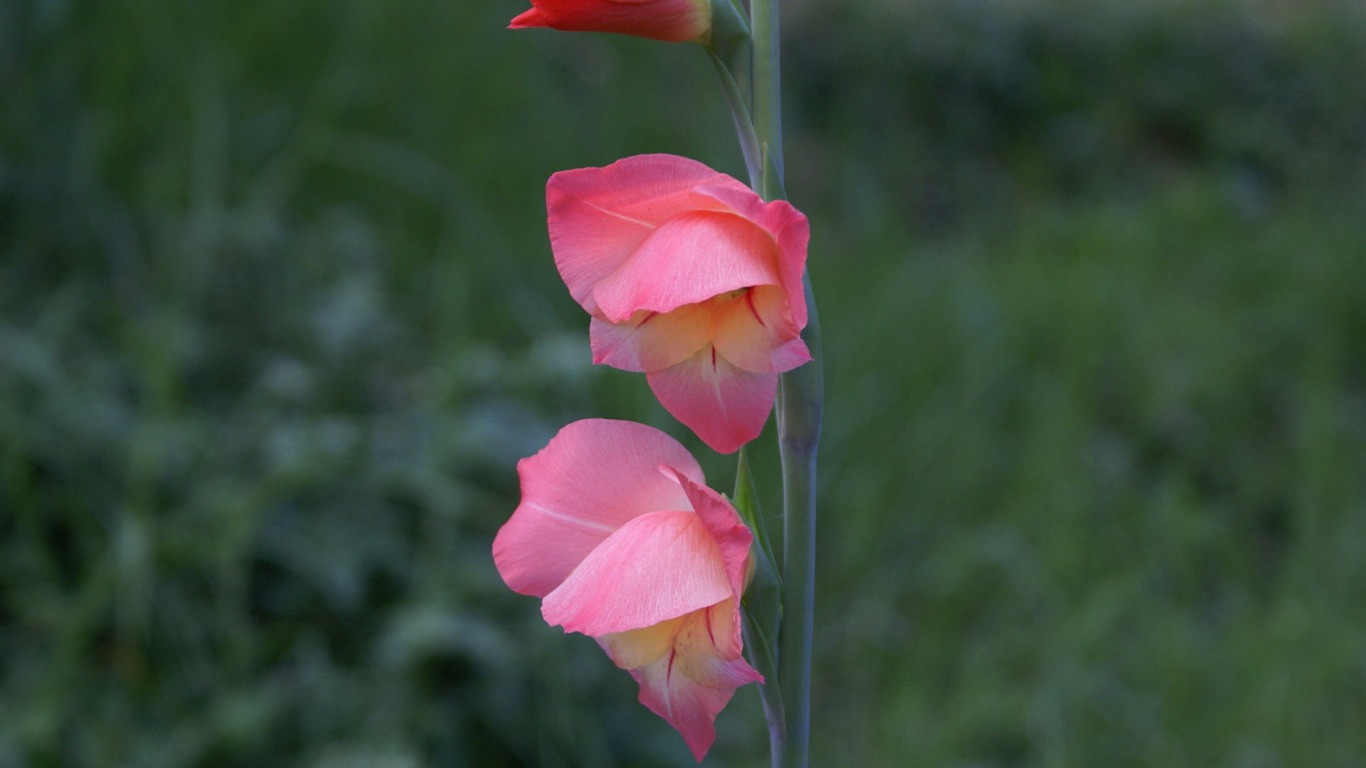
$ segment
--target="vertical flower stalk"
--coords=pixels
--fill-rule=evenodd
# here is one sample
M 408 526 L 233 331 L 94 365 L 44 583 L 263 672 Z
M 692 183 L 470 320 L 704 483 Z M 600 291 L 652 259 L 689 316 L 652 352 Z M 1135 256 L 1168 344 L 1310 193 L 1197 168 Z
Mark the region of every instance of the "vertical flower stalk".
M 778 395 L 777 418 L 783 482 L 782 624 L 778 644 L 779 681 L 784 699 L 783 747 L 772 756 L 775 768 L 806 768 L 809 760 L 810 702 L 814 598 L 816 507 L 816 461 L 823 409 L 823 377 L 820 365 L 819 325 L 808 273 L 803 280 L 809 319 L 802 336 L 814 360 L 781 376 Z M 785 198 L 781 109 L 780 0 L 750 0 L 750 18 L 753 52 L 752 97 L 755 129 L 762 156 L 762 170 L 757 191 L 766 199 Z
M 753 50 L 752 79 L 753 120 L 763 156 L 761 187 L 755 190 L 766 199 L 785 198 L 783 162 L 783 137 L 781 113 L 781 96 L 779 0 L 751 0 L 751 31 Z

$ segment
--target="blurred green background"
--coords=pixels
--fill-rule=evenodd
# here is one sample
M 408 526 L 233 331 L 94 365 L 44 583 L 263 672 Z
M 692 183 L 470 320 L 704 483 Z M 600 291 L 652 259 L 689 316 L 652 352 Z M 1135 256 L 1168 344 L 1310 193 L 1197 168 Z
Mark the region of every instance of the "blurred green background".
M 543 184 L 551 172 L 644 152 L 684 153 L 737 176 L 743 170 L 711 66 L 697 49 L 608 36 L 503 31 L 521 0 L 121 0 L 0 1 L 0 766 L 7 768 L 305 766 L 691 766 L 679 736 L 635 702 L 635 686 L 587 639 L 544 626 L 535 600 L 510 594 L 492 567 L 489 542 L 518 500 L 514 463 L 576 417 L 647 420 L 685 439 L 723 490 L 734 474 L 658 409 L 639 377 L 589 366 L 585 318 L 556 277 L 544 229 Z M 816 766 L 1358 768 L 1366 761 L 1366 11 L 1357 0 L 1234 2 L 1011 0 L 792 1 L 785 7 L 789 193 L 814 222 L 811 267 L 825 327 L 828 404 L 822 468 L 814 760 Z M 744 689 L 724 715 L 709 766 L 763 766 L 767 744 L 755 691 Z M 775 512 L 772 460 L 760 459 L 767 513 Z

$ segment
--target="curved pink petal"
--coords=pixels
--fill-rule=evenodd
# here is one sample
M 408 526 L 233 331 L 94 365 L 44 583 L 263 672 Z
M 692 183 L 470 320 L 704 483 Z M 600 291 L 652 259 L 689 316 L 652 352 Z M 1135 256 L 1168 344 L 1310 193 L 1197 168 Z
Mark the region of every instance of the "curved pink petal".
M 546 188 L 549 232 L 556 266 L 575 300 L 592 314 L 597 308 L 592 296 L 594 285 L 617 269 L 658 225 L 681 211 L 691 210 L 689 190 L 700 184 L 727 190 L 740 183 L 698 162 L 673 155 L 653 154 L 628 157 L 601 168 L 582 168 L 552 174 Z
M 742 596 L 748 571 L 753 534 L 740 518 L 733 505 L 718 492 L 679 473 L 677 477 L 690 502 L 695 513 L 719 549 L 733 596 L 737 599 Z M 739 624 L 734 624 L 735 633 L 734 646 L 739 647 Z
M 540 452 L 518 463 L 522 494 L 521 502 L 494 540 L 493 555 L 499 573 L 513 591 L 544 597 L 561 584 L 593 549 L 633 518 L 651 511 L 692 508 L 687 495 L 673 475 L 660 472 L 663 464 L 698 483 L 705 482 L 700 466 L 683 446 L 659 430 L 633 422 L 591 419 L 568 424 Z
M 713 344 L 722 357 L 740 369 L 755 373 L 782 373 L 808 362 L 811 356 L 799 333 L 781 289 L 776 286 L 760 286 L 744 291 L 715 297 L 702 303 L 685 305 L 667 313 L 639 312 L 626 322 L 614 323 L 595 316 L 590 323 L 590 337 L 594 362 L 634 372 L 660 371 L 687 360 L 709 344 Z
M 640 310 L 667 312 L 687 304 L 700 303 L 718 295 L 756 285 L 779 284 L 781 277 L 777 268 L 777 245 L 770 234 L 742 216 L 714 211 L 688 211 L 674 216 L 660 224 L 615 271 L 599 280 L 592 288 L 595 303 L 609 321 L 621 322 Z
M 785 200 L 764 201 L 746 188 L 736 189 L 735 185 L 706 185 L 694 189 L 695 206 L 712 208 L 723 207 L 750 221 L 771 234 L 777 245 L 777 268 L 780 278 L 777 282 L 782 286 L 798 329 L 805 328 L 808 319 L 803 279 L 806 264 L 809 241 L 809 223 L 806 216 Z
M 710 345 L 685 361 L 662 371 L 647 373 L 647 381 L 662 405 L 676 418 L 695 432 L 709 447 L 721 453 L 731 453 L 760 434 L 772 408 L 779 375 L 771 373 L 752 373 L 733 366 Z
M 544 598 L 541 612 L 548 623 L 595 637 L 602 635 L 647 627 L 715 604 L 733 596 L 726 565 L 718 544 L 696 513 L 681 510 L 652 512 L 631 519 L 589 553 L 560 586 Z
M 720 355 L 740 369 L 755 373 L 779 373 L 791 370 L 811 360 L 811 355 L 804 342 L 781 289 L 775 286 L 759 286 L 718 306 L 713 319 L 712 341 Z
M 683 737 L 694 757 L 700 762 L 715 740 L 715 718 L 733 696 L 735 689 L 750 682 L 763 682 L 762 676 L 745 661 L 737 648 L 728 648 L 725 640 L 718 646 L 715 639 L 732 636 L 728 628 L 714 626 L 716 622 L 736 614 L 735 601 L 728 600 L 722 604 L 690 614 L 678 629 L 671 648 L 650 663 L 629 670 L 640 685 L 640 702 L 671 724 Z
M 613 323 L 596 316 L 590 321 L 590 341 L 594 363 L 608 365 L 623 370 L 639 372 L 662 370 L 686 360 L 710 343 L 713 333 L 713 311 L 705 305 L 686 305 L 668 313 L 640 312 L 623 323 Z

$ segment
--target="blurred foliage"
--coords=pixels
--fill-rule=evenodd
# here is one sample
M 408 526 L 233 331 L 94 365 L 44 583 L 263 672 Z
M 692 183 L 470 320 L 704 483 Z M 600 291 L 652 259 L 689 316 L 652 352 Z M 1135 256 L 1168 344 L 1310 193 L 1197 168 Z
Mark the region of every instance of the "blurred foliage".
M 675 151 L 737 174 L 741 166 L 708 62 L 694 49 L 619 38 L 501 30 L 517 3 L 23 1 L 0 4 L 0 766 L 689 766 L 677 734 L 634 702 L 634 685 L 586 639 L 543 626 L 534 600 L 510 594 L 493 571 L 488 543 L 517 500 L 515 465 L 570 419 L 605 415 L 653 422 L 689 441 L 721 489 L 734 471 L 666 418 L 637 377 L 588 366 L 584 319 L 555 276 L 545 237 L 541 187 L 550 172 L 649 151 Z M 789 190 L 814 221 L 812 267 L 826 329 L 829 412 L 824 451 L 815 750 L 819 765 L 1344 767 L 1366 762 L 1366 173 L 1366 20 L 1356 3 L 944 1 L 839 5 L 794 0 L 788 9 Z M 724 717 L 711 765 L 763 765 L 766 746 L 756 695 L 743 691 Z M 756 455 L 770 514 L 774 465 Z
M 801 22 L 788 45 L 796 130 L 811 135 L 793 172 L 803 174 L 797 188 L 828 188 L 822 205 L 848 207 L 874 218 L 913 218 L 925 228 L 948 228 L 988 206 L 1008 206 L 1026 194 L 1083 200 L 1097 194 L 1144 194 L 1193 169 L 1225 177 L 1251 209 L 1264 206 L 1293 179 L 1316 175 L 1359 179 L 1366 146 L 1366 102 L 1356 81 L 1364 61 L 1360 34 L 1366 11 L 1354 3 L 1295 3 L 1258 14 L 1231 2 L 1168 2 L 938 0 L 934 2 L 859 4 L 859 10 L 809 0 L 796 4 Z M 859 141 L 826 141 L 831 136 L 859 136 Z

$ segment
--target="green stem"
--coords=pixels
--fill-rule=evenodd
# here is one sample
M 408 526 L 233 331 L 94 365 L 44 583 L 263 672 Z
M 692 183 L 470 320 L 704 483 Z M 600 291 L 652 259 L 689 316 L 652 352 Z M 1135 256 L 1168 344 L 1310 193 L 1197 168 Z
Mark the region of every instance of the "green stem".
M 779 638 L 779 680 L 786 697 L 786 746 L 784 754 L 773 763 L 784 768 L 804 768 L 808 765 L 811 705 L 810 698 L 812 653 L 814 633 L 816 510 L 816 462 L 823 410 L 823 378 L 818 320 L 808 275 L 803 279 L 809 317 L 803 336 L 814 360 L 781 376 L 777 407 L 777 418 L 783 481 L 784 529 L 782 576 L 782 625 Z
M 776 416 L 783 478 L 784 533 L 782 572 L 782 624 L 779 634 L 779 683 L 785 699 L 783 750 L 774 750 L 773 765 L 777 768 L 806 768 L 809 761 L 811 664 L 814 629 L 816 498 L 816 455 L 821 428 L 823 391 L 819 323 L 808 273 L 803 279 L 809 319 L 803 335 L 814 360 L 781 376 Z M 779 0 L 751 0 L 750 17 L 753 51 L 753 115 L 762 157 L 760 193 L 766 200 L 785 197 L 782 139 Z
M 746 597 L 746 636 L 751 655 L 768 681 L 761 692 L 769 726 L 773 768 L 807 768 L 809 761 L 811 667 L 813 638 L 816 510 L 816 454 L 821 428 L 823 390 L 819 322 L 808 273 L 803 280 L 809 320 L 802 334 L 814 360 L 781 376 L 776 410 L 783 481 L 783 539 L 781 571 L 777 578 L 780 596 L 775 602 L 752 594 Z M 766 200 L 786 198 L 783 167 L 778 0 L 751 0 L 749 21 L 752 62 L 744 62 L 732 43 L 727 43 L 728 57 L 710 49 L 734 118 L 752 187 Z M 776 652 L 760 607 L 767 602 L 780 603 Z M 746 100 L 730 66 L 741 67 L 747 63 L 751 81 L 750 100 Z M 741 485 L 751 482 L 743 452 L 739 459 L 737 497 Z
M 736 508 L 755 534 L 754 573 L 743 598 L 745 643 L 754 666 L 766 679 L 758 688 L 769 729 L 771 751 L 776 755 L 781 754 L 786 739 L 784 706 L 777 664 L 776 634 L 780 625 L 781 591 L 774 558 L 763 515 L 759 507 L 753 478 L 746 455 L 746 447 L 741 447 L 738 457 L 736 486 L 733 498 Z
M 714 48 L 708 48 L 709 55 L 715 65 L 726 97 L 732 113 L 740 145 L 752 187 L 758 188 L 762 181 L 762 152 L 746 98 L 739 86 L 731 69 Z
M 753 51 L 753 111 L 755 127 L 764 157 L 764 179 L 759 191 L 766 199 L 785 198 L 783 171 L 779 14 L 779 0 L 750 0 L 750 22 Z

